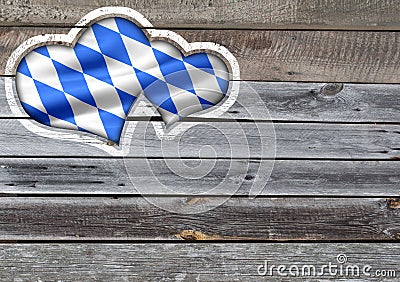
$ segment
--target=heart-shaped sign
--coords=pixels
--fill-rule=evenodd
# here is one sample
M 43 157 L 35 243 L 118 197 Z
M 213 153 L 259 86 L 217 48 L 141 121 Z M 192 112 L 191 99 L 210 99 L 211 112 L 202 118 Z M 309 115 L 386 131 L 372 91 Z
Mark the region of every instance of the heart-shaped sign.
M 18 96 L 22 106 L 28 115 L 38 122 L 53 127 L 83 131 L 103 137 L 118 144 L 126 118 L 141 93 L 155 106 L 166 124 L 171 124 L 191 114 L 210 108 L 223 100 L 228 91 L 230 75 L 230 67 L 217 55 L 202 51 L 186 55 L 184 50 L 178 48 L 166 40 L 152 38 L 133 22 L 125 18 L 113 16 L 92 23 L 71 46 L 46 44 L 32 50 L 21 59 L 16 71 L 16 85 Z

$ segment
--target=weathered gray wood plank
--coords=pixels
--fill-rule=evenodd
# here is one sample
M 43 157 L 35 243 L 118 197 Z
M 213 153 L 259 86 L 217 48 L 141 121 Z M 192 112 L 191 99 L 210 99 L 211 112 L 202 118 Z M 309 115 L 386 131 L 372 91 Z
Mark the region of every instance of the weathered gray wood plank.
M 216 191 L 210 189 L 220 184 L 225 177 L 231 161 L 225 160 L 219 160 L 214 167 L 212 160 L 203 160 L 209 167 L 213 167 L 211 172 L 199 180 L 195 180 L 181 177 L 170 171 L 163 160 L 151 159 L 136 159 L 128 163 L 130 171 L 133 171 L 135 176 L 134 183 L 146 183 L 145 191 L 136 189 L 129 178 L 122 159 L 90 159 L 82 158 L 74 159 L 40 158 L 14 159 L 2 158 L 0 162 L 0 193 L 37 194 L 75 194 L 88 195 L 109 194 L 125 194 L 162 195 L 166 193 L 160 185 L 163 184 L 172 189 L 169 194 L 190 195 L 206 195 L 229 194 L 237 179 L 233 178 Z M 286 161 L 275 161 L 274 168 L 267 185 L 260 195 L 277 196 L 293 195 L 310 196 L 378 196 L 385 197 L 389 195 L 395 196 L 399 194 L 400 172 L 400 162 L 386 161 L 313 161 L 288 160 Z M 267 175 L 260 180 L 254 179 L 260 166 L 271 166 L 271 161 L 260 161 L 234 160 L 238 165 L 248 167 L 247 174 L 235 195 L 247 195 L 255 182 L 266 181 Z M 169 164 L 173 163 L 178 168 L 184 165 L 178 160 L 169 160 Z M 193 165 L 199 160 L 184 160 L 185 165 Z M 236 164 L 230 173 L 240 178 L 241 173 L 235 170 Z M 151 174 L 146 167 L 146 162 L 150 163 Z M 153 172 L 159 184 L 152 176 Z
M 394 270 L 396 275 L 387 275 L 387 281 L 391 281 L 400 274 L 400 263 L 399 246 L 391 244 L 353 244 L 349 243 L 337 244 L 288 244 L 276 243 L 262 244 L 252 243 L 238 244 L 232 243 L 224 244 L 218 243 L 204 244 L 85 244 L 4 244 L 0 245 L 1 250 L 0 257 L 2 264 L 0 275 L 2 281 L 114 281 L 150 281 L 250 281 L 268 279 L 268 281 L 281 281 L 287 279 L 298 281 L 310 280 L 317 281 L 325 280 L 344 281 L 364 281 L 368 279 L 386 281 L 385 277 L 369 277 L 363 275 L 362 270 L 365 265 L 371 266 L 370 274 L 375 275 L 377 270 Z M 350 271 L 342 276 L 330 276 L 326 270 L 323 276 L 284 277 L 279 275 L 276 270 L 270 275 L 263 277 L 258 274 L 258 268 L 268 260 L 269 266 L 282 264 L 288 267 L 295 263 L 300 269 L 304 265 L 314 265 L 317 270 L 330 262 L 334 265 L 339 265 L 336 258 L 340 254 L 344 254 L 349 259 L 343 266 L 356 265 L 360 268 L 360 276 L 354 275 Z M 289 275 L 288 271 L 284 271 L 285 275 Z
M 400 34 L 396 32 L 318 31 L 286 31 L 280 30 L 276 31 L 264 30 L 175 30 L 189 42 L 206 41 L 213 41 L 226 47 L 237 57 L 241 70 L 241 79 L 246 80 L 333 82 L 395 83 L 400 83 L 400 71 L 398 67 L 400 63 Z M 1 27 L 0 32 L 1 36 L 0 45 L 1 50 L 0 57 L 0 74 L 4 74 L 5 63 L 13 50 L 20 44 L 34 34 L 57 32 L 65 32 L 65 29 L 43 28 L 15 27 Z
M 124 6 L 133 8 L 144 14 L 157 27 L 242 28 L 259 28 L 322 29 L 399 29 L 400 23 L 398 18 L 399 8 L 396 1 L 389 0 L 345 1 L 326 0 L 320 1 L 315 0 L 294 2 L 289 0 L 257 1 L 200 1 L 192 0 L 183 2 L 174 0 L 162 1 L 139 0 L 133 1 L 112 0 L 88 1 L 83 2 L 75 0 L 66 2 L 44 0 L 36 1 L 20 1 L 1 1 L 1 25 L 73 25 L 86 13 L 96 8 L 104 6 Z
M 266 119 L 265 110 L 264 106 L 268 109 L 271 119 L 275 120 L 296 121 L 317 121 L 340 122 L 398 122 L 400 119 L 400 86 L 392 84 L 344 84 L 342 90 L 334 95 L 327 95 L 322 88 L 333 84 L 306 83 L 254 82 L 242 82 L 238 99 L 238 103 L 231 108 L 230 115 L 237 118 L 248 117 L 250 113 L 254 118 L 261 119 Z M 262 101 L 255 100 L 253 92 L 258 94 Z M 246 112 L 238 105 L 242 105 L 248 110 Z
M 106 197 L 87 198 L 49 197 L 0 197 L 0 240 L 78 239 L 93 240 L 118 239 L 149 240 L 167 239 L 172 240 L 241 240 L 245 239 L 278 240 L 398 240 L 400 232 L 400 212 L 398 199 L 358 198 L 246 198 L 232 198 L 216 208 L 199 214 L 177 214 L 162 210 L 140 197 L 128 198 Z M 193 197 L 168 197 L 156 198 L 152 197 L 151 201 L 173 210 L 199 210 L 203 211 L 221 201 L 218 197 L 197 198 Z
M 395 84 L 345 84 L 342 90 L 334 95 L 325 94 L 323 88 L 330 84 L 318 83 L 260 82 L 242 81 L 240 83 L 238 99 L 228 112 L 219 118 L 224 119 L 245 119 L 268 120 L 297 121 L 317 121 L 340 122 L 400 122 L 400 86 Z M 0 76 L 0 118 L 21 117 L 27 117 L 27 115 L 16 116 L 12 114 L 6 99 L 4 78 Z M 130 113 L 130 118 L 133 119 L 144 116 L 142 111 Z
M 249 158 L 274 158 L 273 149 L 276 135 L 276 158 L 323 158 L 356 159 L 395 159 L 399 158 L 400 125 L 350 124 L 298 123 L 274 123 L 275 133 L 271 129 L 272 124 L 268 123 L 237 122 L 211 122 L 198 124 L 176 137 L 171 141 L 163 141 L 163 147 L 151 124 L 143 121 L 137 124 L 132 140 L 129 157 L 178 157 L 178 145 L 179 143 L 179 157 L 198 158 L 200 152 L 202 157 Z M 110 156 L 106 152 L 88 145 L 71 141 L 60 141 L 39 136 L 30 132 L 15 119 L 0 121 L 0 156 Z M 200 149 L 206 145 L 213 147 L 215 151 L 206 148 Z M 261 139 L 264 145 L 264 149 L 261 153 Z M 70 132 L 69 130 L 53 130 L 57 131 Z M 81 140 L 75 137 L 70 140 Z M 180 143 L 178 141 L 181 135 Z
M 286 81 L 339 82 L 388 83 L 399 83 L 399 53 L 400 34 L 396 32 L 365 32 L 343 31 L 260 31 L 248 30 L 244 31 L 230 30 L 203 31 L 185 30 L 177 32 L 189 41 L 209 41 L 216 42 L 227 47 L 237 57 L 241 70 L 241 79 L 248 80 Z

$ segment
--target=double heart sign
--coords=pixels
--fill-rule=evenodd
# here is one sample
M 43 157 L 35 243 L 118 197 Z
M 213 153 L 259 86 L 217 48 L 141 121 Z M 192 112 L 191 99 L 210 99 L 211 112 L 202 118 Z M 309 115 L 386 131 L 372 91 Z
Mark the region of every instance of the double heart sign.
M 189 43 L 176 33 L 166 30 L 157 30 L 139 13 L 131 9 L 119 7 L 105 7 L 93 11 L 84 17 L 67 35 L 57 34 L 42 35 L 29 39 L 19 46 L 11 56 L 7 64 L 6 73 L 15 75 L 16 93 L 10 85 L 6 85 L 7 99 L 15 115 L 23 111 L 36 121 L 26 120 L 21 122 L 29 130 L 43 136 L 59 139 L 70 139 L 67 133 L 61 131 L 51 132 L 48 127 L 67 129 L 80 131 L 81 140 L 97 145 L 102 142 L 95 135 L 121 145 L 121 137 L 124 133 L 125 122 L 129 114 L 138 103 L 140 97 L 155 107 L 166 125 L 170 126 L 185 117 L 198 113 L 197 115 L 217 116 L 226 111 L 236 100 L 237 90 L 233 82 L 239 79 L 239 69 L 236 59 L 227 49 L 217 44 L 209 42 Z

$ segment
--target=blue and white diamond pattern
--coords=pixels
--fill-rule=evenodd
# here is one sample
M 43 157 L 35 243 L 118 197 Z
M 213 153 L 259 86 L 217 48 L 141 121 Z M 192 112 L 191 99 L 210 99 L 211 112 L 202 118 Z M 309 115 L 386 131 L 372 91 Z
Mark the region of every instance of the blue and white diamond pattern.
M 16 78 L 17 91 L 22 106 L 29 115 L 40 123 L 54 127 L 77 130 L 92 133 L 118 143 L 126 118 L 136 99 L 142 93 L 156 107 L 165 122 L 169 124 L 189 115 L 215 105 L 221 101 L 227 92 L 229 84 L 229 72 L 224 62 L 216 55 L 205 53 L 196 53 L 185 57 L 178 49 L 168 42 L 159 40 L 150 42 L 144 32 L 131 21 L 117 17 L 102 20 L 90 26 L 81 36 L 74 47 L 51 45 L 42 46 L 33 50 L 24 57 L 18 66 Z

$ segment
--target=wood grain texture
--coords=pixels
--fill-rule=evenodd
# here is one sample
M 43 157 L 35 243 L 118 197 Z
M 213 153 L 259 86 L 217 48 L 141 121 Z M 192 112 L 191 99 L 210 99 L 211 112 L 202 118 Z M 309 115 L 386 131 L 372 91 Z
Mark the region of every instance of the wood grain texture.
M 157 27 L 174 30 L 189 41 L 212 41 L 227 47 L 238 59 L 241 70 L 241 88 L 238 102 L 223 117 L 203 119 L 201 125 L 192 128 L 182 138 L 178 156 L 175 142 L 166 143 L 164 153 L 160 148 L 160 141 L 150 127 L 142 147 L 144 116 L 130 115 L 130 123 L 139 120 L 129 159 L 114 158 L 99 150 L 71 141 L 62 142 L 37 136 L 27 131 L 18 121 L 26 116 L 13 117 L 5 100 L 4 77 L 0 78 L 0 240 L 9 244 L 0 244 L 0 281 L 60 281 L 183 280 L 253 281 L 259 278 L 256 268 L 267 259 L 277 264 L 334 262 L 339 253 L 347 254 L 351 263 L 370 264 L 374 268 L 400 271 L 398 245 L 378 243 L 383 241 L 397 243 L 400 239 L 400 202 L 399 197 L 400 157 L 399 90 L 400 76 L 400 35 L 399 4 L 393 0 L 329 0 L 215 1 L 104 0 L 94 1 L 16 0 L 0 1 L 0 76 L 4 74 L 5 63 L 13 50 L 27 38 L 45 33 L 65 33 L 86 13 L 101 6 L 117 5 L 135 8 L 142 13 Z M 260 151 L 261 143 L 272 149 L 276 135 L 277 148 L 275 167 L 261 197 L 251 199 L 247 197 L 260 167 L 271 166 L 272 160 L 259 161 L 260 157 L 273 158 L 275 154 Z M 165 163 L 164 157 L 179 171 L 202 163 L 216 167 L 204 178 L 196 180 L 176 176 Z M 216 208 L 199 214 L 177 214 L 162 210 L 150 202 L 154 202 L 174 210 L 206 210 L 222 202 L 238 180 L 243 182 L 235 196 Z M 338 94 L 330 95 L 319 82 L 372 83 L 378 84 L 346 84 Z M 57 240 L 65 244 L 13 244 L 20 240 Z M 133 186 L 123 164 L 134 172 L 135 180 L 145 184 L 145 192 Z M 218 190 L 209 190 L 224 178 L 231 162 L 235 167 L 227 182 Z M 319 244 L 314 241 L 369 241 L 375 244 Z M 277 244 L 268 241 L 304 241 L 308 244 Z M 177 196 L 160 189 L 161 184 L 172 187 Z M 68 244 L 64 241 L 84 240 L 97 242 Z M 249 166 L 244 177 L 235 168 Z M 246 141 L 236 138 L 242 129 L 246 135 Z M 200 148 L 210 144 L 217 154 Z M 157 181 L 150 176 L 147 164 L 157 176 Z M 221 243 L 225 240 L 237 241 L 241 244 Z M 275 131 L 271 130 L 270 119 L 274 120 Z M 243 240 L 260 240 L 256 245 Z M 256 119 L 255 123 L 248 121 L 250 114 Z M 251 153 L 244 151 L 247 141 Z M 206 240 L 207 244 L 189 243 Z M 196 119 L 189 119 L 184 122 L 188 125 Z M 217 134 L 220 128 L 227 134 Z M 120 242 L 129 239 L 130 245 Z M 262 174 L 262 182 L 269 176 Z M 176 245 L 177 240 L 187 241 Z
M 137 124 L 131 143 L 129 157 L 151 157 L 158 158 L 162 157 L 175 158 L 179 157 L 190 158 L 246 158 L 281 158 L 302 159 L 306 158 L 347 159 L 378 159 L 393 160 L 399 158 L 400 125 L 350 124 L 298 123 L 279 123 L 227 122 L 189 123 L 194 126 L 169 141 L 163 140 L 163 142 L 157 137 L 152 125 L 144 121 Z M 59 156 L 78 157 L 95 156 L 108 157 L 108 153 L 94 147 L 73 141 L 81 138 L 71 138 L 71 141 L 63 141 L 42 137 L 29 132 L 18 120 L 5 120 L 0 121 L 0 155 L 9 157 L 16 156 Z M 54 129 L 54 131 L 70 132 L 67 130 L 60 130 Z M 274 144 L 276 144 L 276 154 L 274 157 Z M 262 141 L 264 150 L 260 150 Z M 203 146 L 211 146 L 215 152 L 211 149 Z
M 260 161 L 233 160 L 236 164 L 227 177 L 227 172 L 230 164 L 229 160 L 219 160 L 215 165 L 213 160 L 201 160 L 213 169 L 210 173 L 198 180 L 186 178 L 179 176 L 168 168 L 165 161 L 157 159 L 136 159 L 127 163 L 129 171 L 135 176 L 132 183 L 124 166 L 125 162 L 121 159 L 95 159 L 81 158 L 77 159 L 37 158 L 8 159 L 3 157 L 0 161 L 0 194 L 27 194 L 32 195 L 53 194 L 69 196 L 69 194 L 82 195 L 116 194 L 123 195 L 167 195 L 160 185 L 164 185 L 170 188 L 169 195 L 229 195 L 238 180 L 242 184 L 235 195 L 248 195 L 253 184 L 262 182 L 267 185 L 260 194 L 266 196 L 375 196 L 385 197 L 398 195 L 400 179 L 400 162 L 384 161 L 305 161 L 296 160 L 275 161 L 273 171 L 270 178 L 266 175 L 260 175 L 261 179 L 255 179 L 260 166 L 271 166 L 271 161 Z M 198 164 L 198 160 L 169 160 L 168 164 L 179 169 L 185 165 L 191 165 Z M 236 169 L 237 165 L 248 167 L 245 177 L 241 177 L 241 172 Z M 134 183 L 146 183 L 146 190 L 135 188 Z M 222 182 L 226 177 L 231 178 L 217 190 L 211 190 Z M 150 163 L 155 179 L 147 168 L 146 162 Z
M 73 25 L 88 12 L 101 6 L 123 6 L 133 8 L 142 13 L 157 27 L 218 28 L 252 28 L 327 29 L 399 29 L 400 23 L 398 18 L 399 8 L 397 1 L 389 0 L 370 0 L 362 1 L 352 0 L 348 1 L 344 0 L 310 0 L 306 1 L 274 0 L 266 2 L 261 0 L 253 1 L 247 0 L 243 1 L 213 0 L 202 1 L 192 0 L 187 1 L 161 0 L 154 1 L 146 0 L 125 1 L 121 0 L 79 1 L 75 0 L 66 2 L 49 0 L 30 1 L 15 0 L 11 1 L 1 1 L 1 25 Z
M 285 277 L 279 276 L 275 269 L 272 276 L 263 277 L 258 275 L 257 268 L 267 260 L 271 266 L 282 264 L 289 266 L 295 264 L 300 266 L 313 264 L 317 269 L 326 264 L 331 263 L 337 265 L 337 254 L 345 254 L 348 258 L 348 262 L 343 266 L 358 265 L 361 270 L 366 265 L 371 265 L 371 274 L 375 274 L 377 270 L 394 270 L 398 276 L 400 272 L 400 263 L 399 246 L 392 244 L 319 244 L 315 243 L 305 244 L 263 244 L 251 243 L 239 244 L 235 243 L 189 244 L 81 244 L 26 244 L 0 245 L 1 251 L 2 270 L 0 274 L 0 279 L 5 282 L 12 281 L 148 281 L 251 281 L 259 280 L 278 281 L 290 278 L 290 281 L 304 281 L 305 277 Z M 307 281 L 331 280 L 336 281 L 365 281 L 366 279 L 374 281 L 393 281 L 394 277 L 368 277 L 363 275 L 350 277 L 341 276 L 331 277 L 326 271 L 322 277 L 312 277 L 306 276 Z
M 246 239 L 275 240 L 398 240 L 400 232 L 400 212 L 398 199 L 358 198 L 266 198 L 232 198 L 216 208 L 199 214 L 177 214 L 162 210 L 142 198 L 98 197 L 94 198 L 44 197 L 0 197 L 0 240 L 44 239 L 49 240 L 75 239 L 96 240 L 112 239 L 153 240 L 165 239 L 170 240 L 242 240 Z M 222 198 L 214 197 L 197 198 L 193 197 L 168 197 L 154 198 L 150 200 L 169 209 L 180 210 L 204 210 L 220 202 Z
M 395 83 L 400 83 L 400 49 L 400 36 L 398 32 L 324 31 L 296 31 L 280 30 L 276 31 L 258 30 L 174 30 L 189 42 L 206 41 L 212 41 L 227 47 L 236 57 L 239 63 L 241 71 L 241 79 L 245 80 L 333 82 Z M 0 74 L 4 74 L 5 63 L 13 50 L 33 34 L 39 35 L 43 33 L 59 32 L 66 32 L 66 29 L 21 27 L 1 27 L 0 32 L 0 51 Z
M 186 30 L 177 32 L 189 41 L 211 41 L 226 46 L 236 57 L 241 68 L 241 79 L 247 80 L 288 81 L 341 82 L 388 83 L 399 83 L 398 69 L 400 54 L 399 50 L 400 36 L 398 32 L 368 32 L 334 31 L 261 31 L 249 30 L 243 31 L 231 30 L 199 31 Z
M 249 119 L 263 121 L 312 121 L 357 123 L 364 122 L 400 122 L 400 85 L 392 84 L 345 84 L 342 90 L 335 94 L 326 94 L 323 89 L 332 84 L 316 83 L 267 82 L 260 82 L 242 81 L 240 84 L 238 98 L 234 105 L 226 113 L 218 118 L 223 119 Z M 5 92 L 4 77 L 0 77 L 0 118 L 12 118 L 29 117 L 25 114 L 18 116 L 13 115 L 7 102 Z M 137 110 L 129 114 L 131 120 L 138 120 L 146 116 L 139 105 Z

